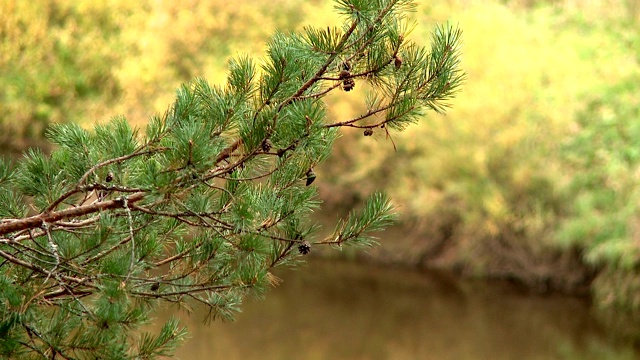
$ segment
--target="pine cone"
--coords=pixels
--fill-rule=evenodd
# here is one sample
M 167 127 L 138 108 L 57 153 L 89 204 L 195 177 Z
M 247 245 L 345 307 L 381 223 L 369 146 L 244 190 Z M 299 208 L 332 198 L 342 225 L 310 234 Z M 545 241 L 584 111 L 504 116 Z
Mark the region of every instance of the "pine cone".
M 305 241 L 298 245 L 298 250 L 302 255 L 306 255 L 311 251 L 311 247 L 309 242 Z

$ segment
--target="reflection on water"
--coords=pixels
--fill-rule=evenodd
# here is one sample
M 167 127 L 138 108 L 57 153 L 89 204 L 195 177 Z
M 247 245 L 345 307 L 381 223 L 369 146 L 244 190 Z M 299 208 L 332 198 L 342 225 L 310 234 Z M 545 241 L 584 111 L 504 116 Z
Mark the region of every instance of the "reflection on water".
M 203 314 L 180 315 L 192 336 L 176 354 L 182 359 L 434 359 L 442 360 L 481 359 L 640 359 L 632 346 L 613 342 L 590 316 L 588 305 L 583 300 L 564 296 L 531 296 L 509 285 L 474 281 L 458 281 L 436 274 L 384 269 L 363 265 L 313 260 L 302 269 L 278 273 L 285 281 L 262 300 L 249 300 L 235 322 L 202 325 Z

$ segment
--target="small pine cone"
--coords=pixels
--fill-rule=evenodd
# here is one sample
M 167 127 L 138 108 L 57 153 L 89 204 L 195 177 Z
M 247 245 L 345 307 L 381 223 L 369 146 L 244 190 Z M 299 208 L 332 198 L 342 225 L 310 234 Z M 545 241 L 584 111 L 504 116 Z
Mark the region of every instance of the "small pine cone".
M 271 150 L 272 146 L 271 140 L 267 139 L 262 143 L 261 147 L 264 152 L 269 152 Z
M 394 65 L 396 69 L 400 69 L 400 68 L 402 65 L 402 60 L 400 56 L 398 55 L 396 55 L 394 59 Z
M 345 79 L 352 75 L 351 74 L 348 70 L 342 70 L 339 75 L 339 79 Z
M 355 81 L 351 78 L 347 78 L 349 79 L 345 79 L 343 83 L 343 90 L 347 92 L 352 91 L 355 86 Z
M 298 245 L 298 249 L 299 253 L 303 255 L 307 255 L 311 250 L 310 242 L 304 241 Z
M 306 174 L 306 186 L 308 186 L 314 182 L 317 176 L 313 169 L 309 169 L 309 170 Z
M 106 177 L 105 179 L 105 183 L 106 181 L 107 183 L 112 181 L 114 177 L 114 176 L 113 172 L 109 172 Z
M 368 128 L 364 130 L 364 136 L 372 136 L 373 134 L 373 129 L 369 128 Z

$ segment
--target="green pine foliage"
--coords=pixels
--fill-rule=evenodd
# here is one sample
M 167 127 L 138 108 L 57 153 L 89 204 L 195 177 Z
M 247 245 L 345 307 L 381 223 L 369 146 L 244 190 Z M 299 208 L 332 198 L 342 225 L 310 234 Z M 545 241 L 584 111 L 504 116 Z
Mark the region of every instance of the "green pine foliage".
M 175 102 L 164 115 L 152 117 L 145 131 L 132 128 L 122 116 L 89 131 L 71 123 L 51 126 L 46 134 L 56 148 L 50 156 L 31 149 L 18 163 L 0 162 L 0 309 L 0 355 L 13 358 L 146 358 L 170 355 L 186 332 L 172 319 L 156 334 L 141 333 L 141 326 L 151 321 L 158 303 L 173 303 L 187 308 L 199 304 L 209 308 L 209 319 L 232 319 L 246 295 L 261 296 L 277 281 L 270 271 L 277 266 L 294 265 L 306 254 L 321 245 L 371 247 L 375 242 L 372 232 L 386 228 L 393 221 L 393 207 L 386 195 L 374 193 L 361 210 L 340 221 L 331 237 L 318 237 L 318 227 L 308 216 L 319 207 L 313 168 L 328 158 L 340 127 L 401 129 L 418 120 L 424 109 L 442 111 L 463 80 L 459 65 L 460 30 L 447 26 L 437 27 L 429 51 L 409 41 L 406 13 L 414 8 L 410 0 L 355 1 L 339 0 L 335 7 L 343 16 L 343 25 L 321 29 L 305 28 L 301 34 L 275 34 L 261 63 L 242 56 L 230 61 L 227 83 L 222 87 L 197 78 L 177 90 Z M 358 117 L 330 122 L 324 97 L 334 91 L 349 96 L 354 87 L 365 89 L 370 107 Z

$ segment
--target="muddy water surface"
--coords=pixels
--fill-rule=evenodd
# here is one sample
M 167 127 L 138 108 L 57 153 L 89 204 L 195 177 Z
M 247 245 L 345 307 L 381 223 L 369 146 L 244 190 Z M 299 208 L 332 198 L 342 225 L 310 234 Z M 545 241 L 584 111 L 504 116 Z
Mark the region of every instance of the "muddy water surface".
M 518 360 L 543 359 L 640 359 L 640 355 L 632 345 L 619 341 L 602 329 L 592 316 L 584 299 L 558 295 L 534 296 L 510 284 L 478 281 L 459 281 L 442 274 L 387 269 L 358 264 L 314 260 L 298 270 L 277 273 L 285 281 L 262 300 L 249 300 L 235 322 L 204 325 L 202 313 L 196 312 L 190 316 L 179 315 L 190 329 L 191 337 L 176 354 L 182 359 L 411 359 L 457 360 L 464 359 Z

